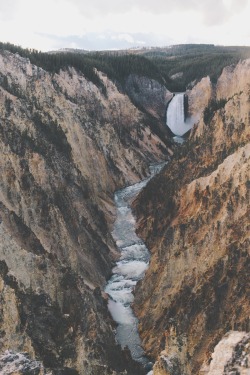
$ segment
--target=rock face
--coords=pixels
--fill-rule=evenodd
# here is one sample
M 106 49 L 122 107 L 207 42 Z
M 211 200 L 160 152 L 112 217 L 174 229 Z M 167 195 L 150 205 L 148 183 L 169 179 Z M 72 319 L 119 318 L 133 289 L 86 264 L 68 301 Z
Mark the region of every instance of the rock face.
M 132 103 L 129 97 L 119 92 L 116 86 L 99 71 L 100 76 L 106 88 L 106 93 L 73 69 L 54 74 L 49 73 L 36 66 L 30 64 L 29 60 L 7 52 L 0 52 L 0 169 L 1 173 L 0 192 L 0 294 L 1 301 L 0 314 L 1 327 L 0 336 L 0 351 L 11 350 L 15 353 L 27 352 L 32 360 L 37 360 L 53 374 L 122 374 L 126 370 L 129 374 L 141 373 L 128 355 L 123 353 L 115 343 L 112 324 L 101 289 L 110 273 L 116 250 L 109 229 L 114 216 L 112 197 L 115 189 L 138 180 L 147 174 L 149 163 L 164 158 L 169 152 L 164 144 L 145 123 L 145 116 Z
M 125 87 L 130 96 L 134 102 L 145 110 L 149 113 L 154 117 L 163 121 L 164 122 L 166 114 L 166 109 L 168 102 L 172 99 L 173 95 L 165 86 L 154 80 L 147 77 L 141 77 L 132 74 L 127 78 Z
M 198 122 L 200 119 L 202 115 L 204 110 L 207 106 L 209 102 L 213 95 L 213 89 L 212 84 L 209 77 L 203 77 L 191 90 L 187 90 L 186 93 L 188 100 L 188 111 L 187 116 L 193 120 L 193 122 Z
M 179 149 L 160 175 L 151 181 L 134 203 L 134 210 L 138 219 L 138 233 L 146 242 L 152 253 L 150 265 L 145 278 L 139 284 L 135 294 L 135 309 L 140 321 L 140 331 L 144 347 L 149 355 L 156 360 L 153 375 L 190 375 L 201 374 L 201 367 L 209 364 L 214 347 L 229 330 L 249 331 L 249 289 L 250 187 L 250 111 L 249 96 L 250 74 L 250 59 L 224 70 L 212 95 L 217 104 L 217 110 L 207 109 L 210 121 L 205 124 L 201 118 L 197 128 L 193 129 L 190 140 Z M 217 371 L 216 375 L 225 374 Z
M 13 374 L 18 375 L 26 374 L 35 375 L 51 375 L 51 372 L 46 370 L 41 362 L 33 360 L 25 353 L 20 353 L 16 354 L 10 351 L 6 351 L 3 355 L 0 356 L 0 373 L 2 374 L 9 375 Z
M 200 373 L 204 375 L 212 375 L 223 374 L 227 375 L 238 374 L 247 375 L 249 372 L 250 350 L 250 334 L 245 332 L 231 331 L 226 334 L 216 346 L 210 363 L 208 366 L 205 366 L 201 369 Z

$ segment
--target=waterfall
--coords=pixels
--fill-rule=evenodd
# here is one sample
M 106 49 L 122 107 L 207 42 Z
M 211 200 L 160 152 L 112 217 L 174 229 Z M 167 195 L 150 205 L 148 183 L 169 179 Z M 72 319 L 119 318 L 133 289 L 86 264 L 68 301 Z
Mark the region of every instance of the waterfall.
M 185 122 L 184 98 L 185 93 L 177 93 L 173 98 L 169 104 L 167 111 L 167 121 L 166 123 L 167 125 L 175 135 L 180 136 L 184 135 L 191 128 L 193 124 Z

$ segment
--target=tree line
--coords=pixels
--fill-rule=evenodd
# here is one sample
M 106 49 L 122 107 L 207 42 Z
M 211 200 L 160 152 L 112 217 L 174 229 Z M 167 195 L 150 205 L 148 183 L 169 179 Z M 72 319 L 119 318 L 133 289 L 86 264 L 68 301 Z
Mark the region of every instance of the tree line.
M 135 74 L 156 80 L 167 87 L 170 91 L 185 91 L 193 81 L 198 81 L 203 77 L 209 75 L 214 84 L 220 75 L 224 67 L 232 64 L 236 64 L 240 59 L 250 58 L 250 47 L 230 47 L 201 44 L 195 44 L 179 45 L 163 48 L 157 48 L 136 50 L 132 51 L 110 51 L 94 52 L 64 51 L 51 53 L 38 51 L 34 49 L 27 49 L 8 43 L 0 43 L 0 50 L 7 50 L 13 53 L 17 53 L 23 57 L 29 58 L 31 63 L 36 65 L 52 73 L 57 73 L 62 69 L 73 67 L 77 70 L 83 73 L 85 77 L 96 85 L 102 88 L 105 94 L 105 88 L 102 81 L 95 70 L 102 71 L 112 80 L 123 86 L 127 77 L 131 74 Z M 179 74 L 176 77 L 172 78 L 175 74 Z
M 73 67 L 84 74 L 84 76 L 98 86 L 104 86 L 96 71 L 97 70 L 101 71 L 107 75 L 112 80 L 114 80 L 124 84 L 127 77 L 131 74 L 137 74 L 142 76 L 146 76 L 150 78 L 155 79 L 164 84 L 164 80 L 158 67 L 150 60 L 143 56 L 128 54 L 121 55 L 107 52 L 106 53 L 100 52 L 79 53 L 75 52 L 52 52 L 54 53 L 43 52 L 33 49 L 27 49 L 8 43 L 0 43 L 0 50 L 7 50 L 13 53 L 17 53 L 21 56 L 29 59 L 31 63 L 40 67 L 52 73 L 59 73 L 60 69 L 66 69 L 69 67 Z

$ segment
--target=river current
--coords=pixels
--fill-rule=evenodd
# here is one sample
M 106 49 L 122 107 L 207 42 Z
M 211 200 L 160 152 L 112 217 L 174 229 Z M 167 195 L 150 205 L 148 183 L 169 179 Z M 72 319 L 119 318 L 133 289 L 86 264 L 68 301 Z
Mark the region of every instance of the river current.
M 133 312 L 131 305 L 134 298 L 133 291 L 138 280 L 142 279 L 148 266 L 150 255 L 148 250 L 144 243 L 135 233 L 135 222 L 130 205 L 133 199 L 155 174 L 159 172 L 166 163 L 165 163 L 150 166 L 150 177 L 138 183 L 120 190 L 115 193 L 115 201 L 117 209 L 117 215 L 112 235 L 120 251 L 120 257 L 112 271 L 112 276 L 108 282 L 105 289 L 109 296 L 108 308 L 114 320 L 117 324 L 116 334 L 116 338 L 118 342 L 123 348 L 127 346 L 130 350 L 133 359 L 145 365 L 149 362 L 141 346 L 141 343 L 137 327 L 138 321 Z

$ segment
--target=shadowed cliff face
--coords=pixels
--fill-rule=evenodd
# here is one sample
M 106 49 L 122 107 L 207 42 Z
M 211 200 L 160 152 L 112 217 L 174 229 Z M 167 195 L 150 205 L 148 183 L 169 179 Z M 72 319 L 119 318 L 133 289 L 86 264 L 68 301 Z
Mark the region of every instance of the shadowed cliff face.
M 168 102 L 173 98 L 173 94 L 158 82 L 152 79 L 145 77 L 140 77 L 136 75 L 132 74 L 128 76 L 126 81 L 125 88 L 132 100 L 141 107 L 147 112 L 157 119 L 165 123 L 166 109 Z
M 0 352 L 9 349 L 15 352 L 27 351 L 33 360 L 38 359 L 47 368 L 53 369 L 53 374 L 122 374 L 126 368 L 129 374 L 141 373 L 127 353 L 123 353 L 115 343 L 112 324 L 107 309 L 106 302 L 100 290 L 111 271 L 112 263 L 117 253 L 109 230 L 115 214 L 112 199 L 114 190 L 126 184 L 134 183 L 148 174 L 148 163 L 166 158 L 170 151 L 145 123 L 145 116 L 131 102 L 129 97 L 119 92 L 116 86 L 99 71 L 100 76 L 106 88 L 106 94 L 72 68 L 54 75 L 30 64 L 29 60 L 1 51 L 0 58 L 0 218 L 0 296 L 1 300 L 0 317 L 1 322 L 0 341 Z
M 154 369 L 154 374 L 199 374 L 203 362 L 208 364 L 214 347 L 228 330 L 249 331 L 249 247 L 250 229 L 249 224 L 250 208 L 250 134 L 249 113 L 250 61 L 246 60 L 233 67 L 224 70 L 212 95 L 218 101 L 223 99 L 218 110 L 212 112 L 212 107 L 208 109 L 210 121 L 205 124 L 202 119 L 192 132 L 191 137 L 177 152 L 174 158 L 165 168 L 162 173 L 149 183 L 134 203 L 134 210 L 138 218 L 138 232 L 146 241 L 152 253 L 150 265 L 145 277 L 136 290 L 135 301 L 135 309 L 140 321 L 140 330 L 144 346 L 149 354 L 157 360 Z

